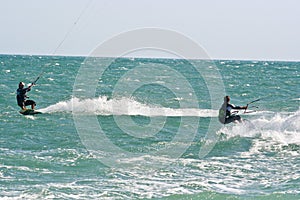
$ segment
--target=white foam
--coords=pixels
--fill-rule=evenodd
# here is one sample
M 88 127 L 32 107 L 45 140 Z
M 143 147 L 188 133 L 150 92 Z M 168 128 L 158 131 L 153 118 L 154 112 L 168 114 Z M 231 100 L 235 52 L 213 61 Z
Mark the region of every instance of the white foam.
M 300 117 L 300 112 L 298 111 L 292 114 L 286 114 L 278 113 L 272 117 L 267 119 L 265 118 L 256 119 L 255 123 L 260 127 L 261 131 L 261 138 L 265 141 L 269 141 L 266 143 L 260 143 L 260 145 L 257 145 L 256 148 L 261 149 L 281 151 L 287 149 L 286 152 L 290 148 L 286 148 L 290 145 L 300 145 L 300 123 L 299 125 Z M 295 153 L 297 153 L 297 151 L 289 151 Z
M 254 137 L 252 146 L 248 153 L 253 154 L 269 151 L 274 152 L 289 152 L 290 154 L 297 155 L 300 153 L 299 150 L 293 149 L 292 146 L 297 145 L 296 146 L 300 145 L 300 110 L 292 113 L 276 113 L 272 115 L 263 115 L 256 119 L 251 119 L 251 125 L 243 124 L 243 123 L 230 126 L 226 126 L 219 131 L 223 133 L 229 138 L 237 136 L 246 137 Z M 293 145 L 290 147 L 288 146 Z
M 25 118 L 33 120 L 35 120 L 35 117 L 32 115 L 25 115 Z
M 86 114 L 109 115 L 127 115 L 156 116 L 185 116 L 208 117 L 217 117 L 219 111 L 210 109 L 186 108 L 181 108 L 179 109 L 162 107 L 155 105 L 151 105 L 145 104 L 129 98 L 109 99 L 104 96 L 99 97 L 91 99 L 85 99 L 81 100 L 77 98 L 73 98 L 69 100 L 59 102 L 55 104 L 39 110 L 44 113 L 63 112 L 73 112 Z

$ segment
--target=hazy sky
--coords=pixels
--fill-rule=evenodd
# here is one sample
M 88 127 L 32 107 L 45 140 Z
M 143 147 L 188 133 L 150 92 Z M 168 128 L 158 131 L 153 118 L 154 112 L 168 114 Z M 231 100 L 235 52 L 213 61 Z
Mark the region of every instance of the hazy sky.
M 41 0 L 0 0 L 1 4 L 0 21 L 1 26 L 0 49 L 0 54 L 43 54 L 52 55 L 61 42 L 66 38 L 57 51 L 56 55 L 87 55 L 97 46 L 108 39 L 122 32 L 145 27 L 154 27 L 173 30 L 185 35 L 195 41 L 204 48 L 210 57 L 218 59 L 245 59 L 268 60 L 295 60 L 300 61 L 300 0 L 294 0 L 175 0 Z

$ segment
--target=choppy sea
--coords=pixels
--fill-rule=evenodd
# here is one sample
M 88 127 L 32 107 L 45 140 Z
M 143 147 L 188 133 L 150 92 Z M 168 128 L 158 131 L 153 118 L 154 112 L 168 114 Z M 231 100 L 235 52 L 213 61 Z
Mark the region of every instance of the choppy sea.
M 300 62 L 218 60 L 196 60 L 145 58 L 101 58 L 37 56 L 0 55 L 0 191 L 0 199 L 300 199 Z M 233 104 L 244 105 L 258 99 L 249 105 L 249 110 L 237 113 L 244 119 L 244 123 L 233 123 L 225 126 L 218 123 L 218 110 L 222 103 L 224 95 L 229 95 Z M 30 116 L 20 115 L 16 100 L 16 89 L 20 81 L 30 84 L 38 77 L 40 77 L 28 96 L 37 103 L 37 108 L 42 114 Z M 205 73 L 211 69 L 215 73 Z

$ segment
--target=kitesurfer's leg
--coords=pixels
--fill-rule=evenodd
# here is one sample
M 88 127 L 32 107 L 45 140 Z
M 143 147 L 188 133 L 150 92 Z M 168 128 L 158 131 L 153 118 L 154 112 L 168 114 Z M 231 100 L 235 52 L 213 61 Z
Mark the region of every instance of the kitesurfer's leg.
M 225 123 L 223 124 L 228 124 L 234 121 L 234 118 L 231 116 L 225 119 Z
M 31 100 L 28 100 L 25 102 L 25 106 L 31 105 L 31 109 L 34 109 L 36 105 L 35 101 Z
M 18 102 L 18 106 L 23 110 L 26 110 L 25 103 L 23 102 Z
M 225 123 L 223 124 L 228 124 L 232 122 L 242 122 L 242 120 L 240 116 L 238 115 L 233 115 L 225 119 Z
M 242 122 L 242 120 L 240 116 L 238 115 L 234 115 L 229 117 L 231 123 L 232 122 L 237 123 L 238 122 Z
M 240 116 L 239 115 L 235 115 L 234 117 L 234 121 L 242 122 L 242 120 Z

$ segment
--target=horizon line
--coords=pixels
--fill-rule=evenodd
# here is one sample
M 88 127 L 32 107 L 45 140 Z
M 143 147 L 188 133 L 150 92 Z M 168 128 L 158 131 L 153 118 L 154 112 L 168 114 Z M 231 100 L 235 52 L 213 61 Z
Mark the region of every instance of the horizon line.
M 178 59 L 197 60 L 213 60 L 226 61 L 255 61 L 262 62 L 266 61 L 271 62 L 300 62 L 300 58 L 299 60 L 277 59 L 273 59 L 269 58 L 267 59 L 263 59 L 253 58 L 255 59 L 247 58 L 210 58 L 206 59 L 196 58 L 185 58 L 171 57 L 164 56 L 166 57 L 150 56 L 119 56 L 121 58 L 132 58 L 151 59 Z M 17 53 L 13 54 L 7 53 L 0 53 L 0 56 L 40 56 L 59 57 L 84 57 L 82 58 L 92 57 L 88 55 L 79 55 L 69 54 L 71 55 L 65 54 L 37 54 Z M 99 56 L 99 58 L 118 58 L 118 56 L 115 57 L 111 56 L 102 56 L 104 57 Z M 93 57 L 97 57 L 95 56 L 93 56 Z

